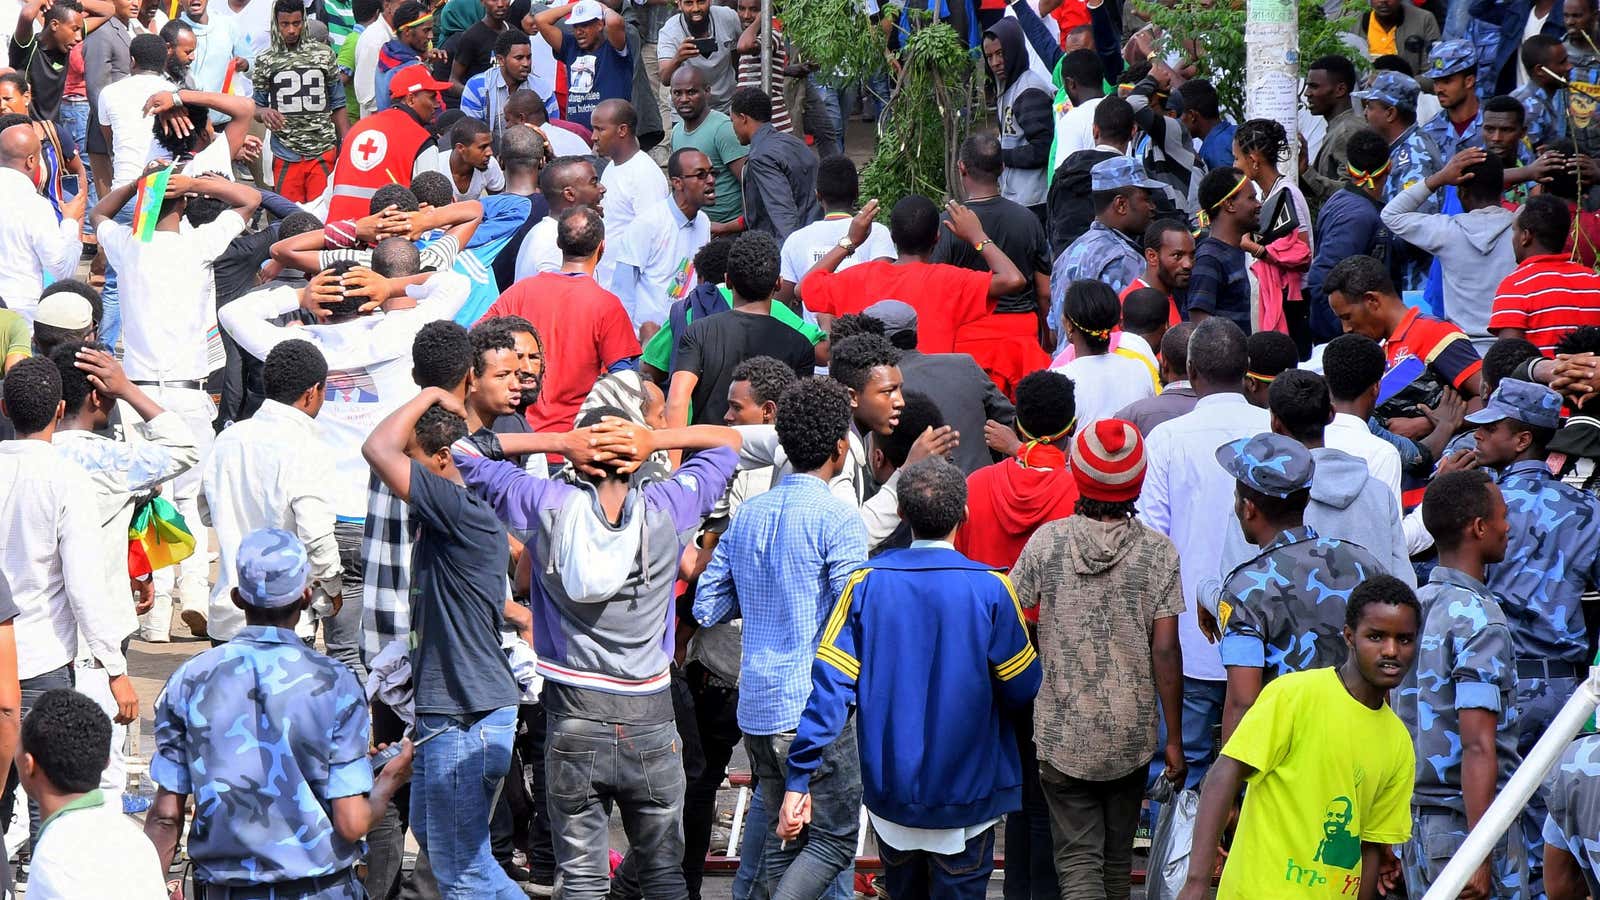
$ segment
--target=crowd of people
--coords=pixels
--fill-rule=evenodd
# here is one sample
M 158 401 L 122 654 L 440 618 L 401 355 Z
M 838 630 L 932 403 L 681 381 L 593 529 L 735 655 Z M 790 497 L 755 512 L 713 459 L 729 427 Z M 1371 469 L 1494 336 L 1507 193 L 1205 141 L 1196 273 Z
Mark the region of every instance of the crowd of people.
M 730 767 L 751 776 L 734 898 L 985 897 L 1000 855 L 1012 900 L 1130 896 L 1137 833 L 1199 791 L 1183 899 L 1423 896 L 1587 675 L 1600 629 L 1600 45 L 1595 0 L 1372 0 L 1342 53 L 1309 62 L 1298 122 L 1231 120 L 1196 66 L 1206 35 L 1160 35 L 1129 1 L 975 0 L 931 6 L 969 46 L 990 104 L 954 149 L 957 197 L 863 198 L 857 159 L 896 148 L 846 146 L 853 119 L 888 100 L 885 79 L 808 62 L 758 1 L 480 0 L 29 0 L 17 10 L 0 108 L 0 757 L 6 842 L 28 898 L 702 897 Z M 1525 900 L 1600 897 L 1600 736 L 1578 736 L 1460 895 Z M 128 668 L 132 645 L 170 642 L 175 629 L 202 640 L 154 697 L 138 695 Z M 920 22 L 868 3 L 859 25 L 884 29 L 892 57 Z M 854 878 L 864 830 L 873 834 L 882 876 Z M 155 723 L 138 759 L 126 752 L 141 715 Z

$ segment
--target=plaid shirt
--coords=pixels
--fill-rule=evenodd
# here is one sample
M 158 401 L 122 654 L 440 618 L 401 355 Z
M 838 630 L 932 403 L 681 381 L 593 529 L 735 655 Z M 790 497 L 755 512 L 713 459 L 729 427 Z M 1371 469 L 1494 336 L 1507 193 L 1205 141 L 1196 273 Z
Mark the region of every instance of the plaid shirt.
M 410 522 L 408 505 L 397 496 L 374 474 L 369 480 L 367 513 L 363 528 L 362 552 L 364 560 L 361 631 L 361 651 L 364 662 L 369 663 L 392 640 L 409 637 L 411 620 L 409 597 L 410 567 L 414 530 Z
M 747 734 L 768 735 L 796 730 L 812 688 L 811 671 L 825 617 L 832 610 L 851 572 L 865 562 L 869 544 L 860 512 L 831 493 L 828 485 L 812 475 L 790 474 L 770 490 L 739 507 L 698 584 L 693 615 L 704 626 L 743 617 L 743 649 L 738 725 Z

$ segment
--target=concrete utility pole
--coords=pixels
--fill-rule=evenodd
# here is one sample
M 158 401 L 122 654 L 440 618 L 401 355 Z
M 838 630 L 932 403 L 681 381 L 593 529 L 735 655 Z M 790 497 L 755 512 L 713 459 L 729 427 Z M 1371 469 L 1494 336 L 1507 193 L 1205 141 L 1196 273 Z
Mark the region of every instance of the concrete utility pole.
M 761 86 L 764 93 L 771 94 L 772 84 L 771 66 L 772 62 L 772 34 L 771 30 L 772 14 L 772 0 L 762 0 L 761 9 L 761 26 L 759 30 L 761 45 Z
M 1285 170 L 1285 177 L 1297 181 L 1299 145 L 1297 123 L 1300 88 L 1298 22 L 1298 0 L 1247 0 L 1247 16 L 1245 28 L 1246 52 L 1246 118 L 1271 118 L 1282 124 L 1287 135 L 1291 156 Z

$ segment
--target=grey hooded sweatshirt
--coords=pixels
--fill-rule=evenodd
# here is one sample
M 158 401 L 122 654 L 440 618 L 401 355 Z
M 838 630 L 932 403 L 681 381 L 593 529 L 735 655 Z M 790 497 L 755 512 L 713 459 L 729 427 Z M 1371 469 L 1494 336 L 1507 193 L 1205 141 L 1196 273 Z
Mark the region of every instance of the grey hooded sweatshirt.
M 1370 476 L 1366 463 L 1359 458 L 1339 450 L 1325 447 L 1310 450 L 1315 466 L 1311 489 L 1311 500 L 1303 520 L 1321 536 L 1357 544 L 1370 552 L 1384 567 L 1386 572 L 1416 588 L 1415 572 L 1409 561 L 1400 512 L 1393 493 L 1385 484 Z
M 1497 205 L 1454 215 L 1417 212 L 1432 194 L 1424 181 L 1418 181 L 1390 200 L 1381 212 L 1381 221 L 1397 237 L 1438 258 L 1443 276 L 1443 300 L 1446 316 L 1476 342 L 1490 340 L 1487 325 L 1499 282 L 1517 266 L 1512 244 L 1513 212 Z

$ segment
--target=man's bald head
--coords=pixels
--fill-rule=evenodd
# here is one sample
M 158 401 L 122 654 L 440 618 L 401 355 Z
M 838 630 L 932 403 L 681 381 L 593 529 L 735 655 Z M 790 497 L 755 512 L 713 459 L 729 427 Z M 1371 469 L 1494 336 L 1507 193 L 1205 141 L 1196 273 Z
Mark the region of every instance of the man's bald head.
M 627 127 L 631 134 L 637 125 L 637 114 L 631 102 L 623 99 L 614 98 L 603 101 L 596 106 L 591 117 L 591 122 L 599 120 L 618 128 Z
M 579 202 L 586 186 L 595 178 L 594 166 L 588 157 L 574 156 L 565 156 L 557 158 L 545 166 L 541 172 L 539 182 L 540 190 L 553 214 Z
M 707 86 L 707 82 L 704 70 L 696 66 L 683 65 L 675 69 L 670 82 L 672 88 L 682 87 L 697 86 L 704 90 Z
M 526 124 L 541 126 L 545 124 L 548 118 L 543 98 L 532 90 L 521 89 L 511 95 L 503 109 L 507 125 Z
M 40 150 L 40 142 L 31 124 L 17 124 L 5 129 L 0 135 L 0 165 L 26 172 L 31 170 L 28 161 L 30 157 L 36 157 Z

